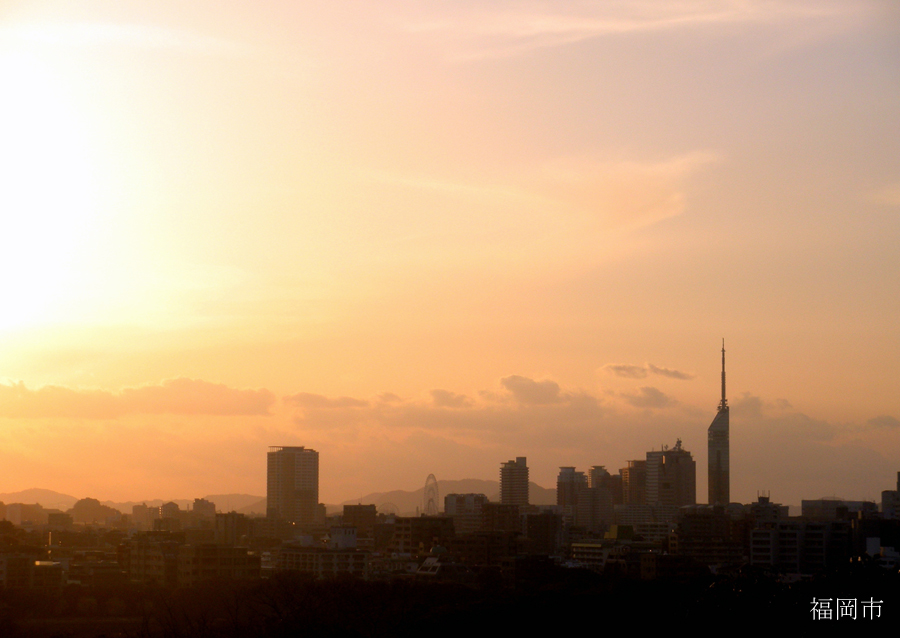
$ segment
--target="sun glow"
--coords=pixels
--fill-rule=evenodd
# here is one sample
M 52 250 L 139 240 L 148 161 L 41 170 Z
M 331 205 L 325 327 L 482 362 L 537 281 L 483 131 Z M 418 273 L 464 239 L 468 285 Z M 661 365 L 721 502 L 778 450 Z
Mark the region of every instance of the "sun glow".
M 3 301 L 3 311 L 0 315 L 0 330 L 49 320 L 64 300 L 71 297 L 77 263 L 95 215 L 97 181 L 90 155 L 87 131 L 77 112 L 67 100 L 58 77 L 35 57 L 19 53 L 3 53 L 0 61 L 0 147 L 0 219 L 2 223 L 0 246 L 0 297 Z

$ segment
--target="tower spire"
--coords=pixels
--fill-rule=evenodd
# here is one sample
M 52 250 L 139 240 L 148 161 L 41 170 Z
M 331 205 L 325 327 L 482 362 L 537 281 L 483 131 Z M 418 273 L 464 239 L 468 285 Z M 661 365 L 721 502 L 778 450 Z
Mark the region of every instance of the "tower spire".
M 724 339 L 723 337 L 722 344 L 722 362 L 721 385 L 721 400 L 719 406 L 719 410 L 727 408 L 726 389 L 725 361 L 725 356 Z
M 726 396 L 725 350 L 723 338 L 722 345 L 721 399 L 716 416 L 708 429 L 708 475 L 709 505 L 717 504 L 726 505 L 730 503 L 730 474 L 729 411 Z

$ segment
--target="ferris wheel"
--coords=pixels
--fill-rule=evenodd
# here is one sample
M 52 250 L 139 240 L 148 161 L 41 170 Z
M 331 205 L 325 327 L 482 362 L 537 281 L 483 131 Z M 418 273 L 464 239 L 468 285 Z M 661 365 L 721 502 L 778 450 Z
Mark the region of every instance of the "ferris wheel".
M 436 516 L 439 512 L 439 493 L 437 480 L 433 474 L 429 474 L 426 480 L 424 491 L 424 514 L 427 516 Z

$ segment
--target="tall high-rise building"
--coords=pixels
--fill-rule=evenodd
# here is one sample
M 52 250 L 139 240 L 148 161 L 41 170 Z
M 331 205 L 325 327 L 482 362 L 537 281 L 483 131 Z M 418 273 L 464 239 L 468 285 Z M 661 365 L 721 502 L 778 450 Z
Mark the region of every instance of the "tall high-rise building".
M 318 502 L 319 457 L 317 451 L 303 447 L 292 447 L 270 446 L 267 458 L 267 518 L 282 520 L 302 525 L 308 525 L 314 523 Z
M 682 448 L 681 440 L 679 438 L 673 448 L 663 447 L 662 451 L 652 451 L 646 453 L 646 501 L 648 505 L 667 508 L 677 508 L 683 506 L 696 504 L 696 465 L 690 452 Z
M 523 506 L 529 504 L 529 470 L 526 463 L 526 457 L 518 457 L 515 459 L 501 464 L 500 473 L 500 498 L 501 504 L 518 505 Z
M 588 487 L 588 482 L 585 473 L 576 471 L 574 467 L 560 467 L 557 482 L 557 504 L 562 510 L 564 514 L 571 515 L 578 501 L 578 496 L 580 492 Z
M 730 503 L 729 416 L 729 409 L 726 398 L 725 354 L 723 338 L 722 355 L 721 398 L 716 415 L 708 429 L 708 504 L 713 505 L 717 504 L 726 505 Z
M 628 467 L 620 469 L 623 485 L 623 502 L 627 504 L 636 505 L 644 505 L 646 501 L 647 460 L 633 460 L 628 462 Z
M 889 519 L 900 519 L 900 472 L 897 473 L 897 490 L 886 490 L 882 492 L 882 513 L 884 518 Z
M 557 506 L 565 521 L 570 524 L 572 523 L 580 496 L 588 487 L 588 483 L 587 478 L 584 472 L 575 471 L 575 467 L 569 466 L 560 468 L 557 481 Z

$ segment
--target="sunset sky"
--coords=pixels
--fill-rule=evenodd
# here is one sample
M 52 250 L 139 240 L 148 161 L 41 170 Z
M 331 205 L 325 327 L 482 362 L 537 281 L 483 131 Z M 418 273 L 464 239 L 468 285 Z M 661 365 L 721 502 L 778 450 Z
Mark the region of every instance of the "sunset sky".
M 522 2 L 518 0 L 333 2 L 78 2 L 4 2 L 0 7 L 0 493 L 35 487 L 102 499 L 191 498 L 217 492 L 265 493 L 265 455 L 269 445 L 304 445 L 320 451 L 320 499 L 330 504 L 371 492 L 422 487 L 426 479 L 497 478 L 501 461 L 527 455 L 533 482 L 554 487 L 559 466 L 618 468 L 680 438 L 696 460 L 698 501 L 706 501 L 706 431 L 718 404 L 721 338 L 725 338 L 731 418 L 732 499 L 748 503 L 763 489 L 782 504 L 826 496 L 878 500 L 900 469 L 900 6 L 883 1 Z

